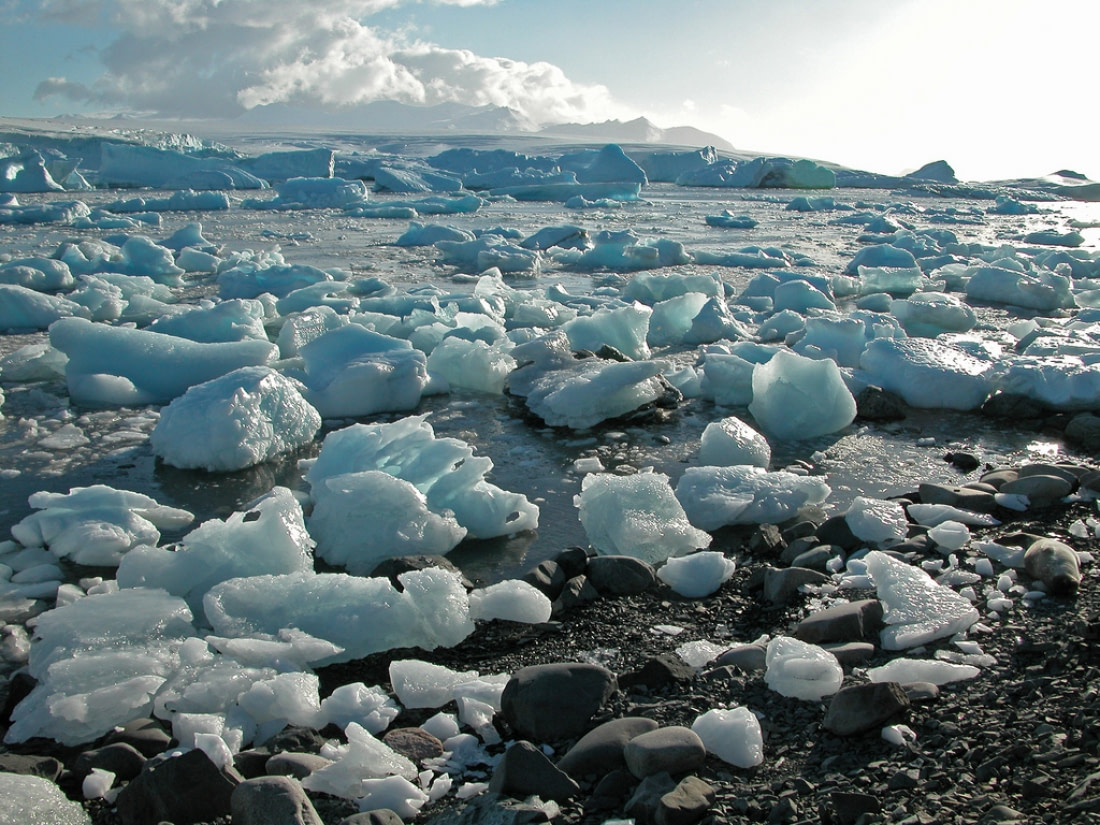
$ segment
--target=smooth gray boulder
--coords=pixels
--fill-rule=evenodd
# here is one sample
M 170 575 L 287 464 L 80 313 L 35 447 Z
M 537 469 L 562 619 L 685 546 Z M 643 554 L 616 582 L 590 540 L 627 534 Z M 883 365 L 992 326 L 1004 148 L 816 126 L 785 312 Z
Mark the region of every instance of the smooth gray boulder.
M 580 663 L 553 663 L 520 668 L 508 682 L 501 695 L 501 714 L 519 737 L 542 743 L 574 738 L 586 732 L 591 719 L 618 688 L 615 675 L 599 665 Z

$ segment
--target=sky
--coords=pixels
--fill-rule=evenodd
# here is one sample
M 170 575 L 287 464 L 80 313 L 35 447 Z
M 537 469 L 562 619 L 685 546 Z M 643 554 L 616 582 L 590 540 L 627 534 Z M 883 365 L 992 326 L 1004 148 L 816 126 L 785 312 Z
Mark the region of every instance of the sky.
M 0 0 L 0 117 L 32 118 L 125 111 L 183 118 L 231 118 L 254 106 L 281 103 L 310 107 L 345 107 L 388 98 L 418 105 L 445 102 L 510 106 L 534 125 L 647 117 L 661 127 L 689 125 L 720 135 L 739 149 L 820 159 L 881 173 L 900 174 L 937 159 L 947 160 L 965 181 L 1037 176 L 1067 168 L 1100 179 L 1100 121 L 1092 88 L 1100 4 L 1073 0 L 39 0 Z

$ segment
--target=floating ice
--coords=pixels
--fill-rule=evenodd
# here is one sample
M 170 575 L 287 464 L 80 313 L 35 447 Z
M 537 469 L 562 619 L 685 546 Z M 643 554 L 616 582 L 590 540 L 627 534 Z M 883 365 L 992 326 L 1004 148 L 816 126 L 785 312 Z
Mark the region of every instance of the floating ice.
M 657 576 L 680 595 L 686 598 L 701 598 L 712 594 L 727 580 L 734 574 L 736 564 L 719 551 L 703 551 L 676 558 L 670 558 L 657 570 Z
M 916 659 L 901 657 L 892 660 L 884 665 L 868 669 L 865 674 L 873 682 L 898 682 L 903 684 L 913 682 L 926 682 L 941 686 L 956 681 L 973 679 L 980 674 L 980 669 L 972 665 L 956 664 L 938 660 Z
M 242 204 L 242 208 L 255 209 L 303 209 L 342 208 L 358 205 L 369 197 L 366 186 L 362 181 L 356 180 L 351 181 L 329 177 L 299 177 L 286 180 L 276 186 L 276 197 L 270 200 L 246 199 Z
M 188 308 L 177 314 L 157 319 L 149 326 L 149 331 L 172 335 L 195 341 L 209 343 L 248 340 L 268 340 L 264 326 L 265 310 L 263 303 L 253 299 L 230 299 L 208 307 Z
M 757 431 L 737 417 L 728 417 L 719 421 L 708 423 L 701 436 L 698 460 L 701 465 L 727 466 L 734 465 L 750 465 L 767 468 L 771 460 L 771 449 L 766 439 Z
M 258 464 L 311 442 L 321 426 L 320 414 L 302 397 L 297 383 L 266 367 L 241 368 L 216 379 L 192 387 L 161 411 L 161 416 L 150 436 L 150 443 L 155 454 L 176 467 L 205 469 L 212 472 L 231 472 Z
M 472 619 L 487 621 L 497 619 L 534 624 L 544 623 L 549 620 L 552 609 L 551 601 L 540 591 L 526 582 L 516 579 L 511 579 L 471 591 L 469 595 L 470 615 Z
M 808 359 L 786 350 L 780 350 L 767 363 L 754 366 L 752 377 L 752 400 L 748 408 L 764 432 L 781 439 L 807 439 L 835 432 L 847 426 L 854 420 L 856 412 L 855 400 L 845 384 L 835 363 Z
M 174 549 L 145 546 L 128 553 L 119 566 L 118 581 L 122 588 L 160 587 L 173 594 L 184 597 L 196 615 L 201 615 L 203 597 L 214 584 L 243 576 L 276 575 L 312 570 L 311 540 L 306 532 L 300 504 L 287 488 L 276 487 L 244 511 L 235 512 L 224 520 L 214 519 L 205 522 L 182 539 Z M 281 628 L 277 627 L 262 632 L 275 633 Z
M 473 456 L 473 447 L 455 438 L 436 438 L 426 416 L 413 416 L 388 424 L 354 425 L 327 434 L 317 459 L 308 465 L 305 480 L 315 486 L 327 478 L 351 472 L 381 470 L 409 482 L 426 495 L 428 507 L 438 514 L 450 509 L 459 525 L 467 529 L 469 537 L 490 538 L 537 528 L 539 511 L 524 495 L 508 492 L 484 480 L 494 464 L 489 458 Z
M 998 266 L 978 266 L 967 269 L 966 295 L 969 300 L 977 302 L 1012 305 L 1042 311 L 1049 311 L 1076 306 L 1071 290 L 1071 278 L 1048 271 L 1033 273 L 1020 272 Z
M 843 669 L 833 654 L 816 645 L 809 644 L 793 637 L 774 637 L 767 645 L 765 681 L 771 689 L 785 696 L 806 700 L 817 700 L 837 692 L 843 680 Z
M 433 349 L 427 361 L 427 372 L 434 377 L 443 378 L 451 387 L 495 394 L 503 393 L 506 379 L 516 364 L 515 359 L 499 347 L 490 345 L 480 340 L 471 341 L 456 337 L 447 337 Z
M 181 395 L 190 387 L 221 376 L 241 367 L 267 364 L 277 356 L 277 348 L 265 341 L 247 341 L 223 343 L 196 343 L 174 336 L 139 330 L 108 326 L 77 318 L 65 318 L 50 327 L 50 344 L 68 356 L 66 374 L 70 395 L 75 402 L 95 406 L 109 406 L 166 403 Z
M 612 346 L 630 358 L 637 360 L 648 358 L 650 354 L 646 341 L 653 310 L 638 302 L 626 306 L 602 309 L 589 316 L 581 316 L 562 325 L 572 348 L 596 352 L 605 346 Z
M 821 504 L 832 491 L 821 479 L 797 475 L 783 471 L 768 473 L 761 467 L 743 465 L 726 467 L 689 467 L 676 486 L 676 497 L 683 507 L 690 522 L 701 529 L 710 531 L 733 524 L 779 523 L 793 516 L 804 504 Z
M 476 671 L 457 672 L 443 666 L 415 659 L 393 660 L 389 667 L 390 682 L 399 701 L 405 708 L 437 708 L 441 707 L 454 699 L 454 689 L 458 686 L 479 678 Z
M 891 303 L 890 311 L 899 321 L 907 334 L 912 336 L 933 338 L 944 332 L 966 332 L 976 325 L 976 315 L 971 308 L 954 296 L 939 292 L 922 292 L 912 295 L 907 300 L 896 300 Z
M 966 599 L 948 588 L 937 584 L 922 570 L 879 551 L 872 551 L 866 556 L 867 570 L 874 582 L 878 597 L 884 608 L 884 620 L 887 626 L 881 632 L 882 648 L 889 650 L 900 650 L 920 645 L 964 631 L 979 619 L 978 612 Z
M 661 301 L 654 305 L 647 335 L 647 344 L 658 347 L 680 344 L 691 330 L 696 316 L 709 300 L 703 293 L 692 292 Z
M 21 286 L 38 291 L 55 291 L 73 288 L 74 283 L 72 274 L 67 264 L 63 261 L 50 258 L 31 257 L 9 260 L 0 265 L 0 284 L 9 284 Z
M 881 544 L 904 539 L 908 531 L 908 523 L 904 507 L 900 503 L 857 496 L 845 515 L 845 520 L 854 535 L 861 540 L 877 544 Z
M 387 578 L 366 578 L 337 574 L 313 574 L 308 572 L 278 576 L 255 576 L 229 580 L 213 587 L 204 599 L 204 613 L 218 635 L 230 637 L 245 636 L 258 632 L 272 634 L 285 627 L 295 627 L 313 636 L 330 641 L 346 650 L 332 661 L 347 661 L 396 647 L 420 646 L 427 650 L 457 644 L 473 631 L 466 591 L 456 573 L 432 568 L 401 574 L 398 578 L 405 590 L 399 592 Z
M 151 714 L 154 695 L 178 664 L 178 650 L 183 640 L 194 634 L 190 612 L 183 600 L 156 589 L 134 589 L 86 597 L 38 616 L 28 670 L 38 684 L 12 712 L 12 723 L 4 739 L 7 743 L 22 742 L 33 737 L 48 737 L 69 746 L 92 741 L 131 719 Z
M 134 144 L 101 142 L 102 154 L 96 180 L 99 185 L 114 187 L 145 187 L 157 189 L 197 189 L 208 190 L 231 189 L 261 189 L 267 186 L 265 182 L 224 158 L 214 157 L 198 157 L 174 150 Z
M 763 763 L 763 737 L 758 718 L 745 706 L 729 709 L 712 709 L 696 718 L 690 727 L 701 739 L 707 751 L 728 763 L 740 768 L 751 768 Z
M 808 160 L 802 159 L 795 161 L 785 158 L 758 157 L 747 161 L 720 161 L 684 173 L 675 180 L 678 186 L 705 186 L 747 188 L 791 188 L 812 189 L 831 188 L 836 185 L 836 176 L 832 170 Z
M 928 339 L 891 340 L 877 339 L 868 344 L 860 360 L 860 368 L 870 376 L 870 382 L 898 394 L 912 407 L 969 410 L 979 407 L 993 390 L 993 362 L 980 359 L 957 347 Z
M 1021 357 L 1012 362 L 998 378 L 998 385 L 1002 391 L 1030 397 L 1053 409 L 1064 411 L 1095 410 L 1100 403 L 1100 363 L 1087 363 L 1080 357 L 1066 354 L 1041 357 Z
M 64 297 L 44 294 L 33 289 L 20 285 L 0 284 L 0 332 L 26 332 L 45 329 L 59 319 L 74 317 L 85 318 L 90 314 L 84 307 Z
M 589 474 L 582 482 L 582 492 L 573 500 L 580 512 L 580 519 L 590 543 L 598 553 L 608 555 L 628 555 L 653 564 L 709 546 L 712 537 L 691 525 L 666 476 L 659 473 L 640 473 L 632 476 L 617 476 L 609 474 Z
M 140 545 L 155 545 L 160 539 L 160 529 L 178 530 L 193 521 L 193 515 L 186 511 L 159 504 L 149 496 L 101 485 L 72 489 L 67 494 L 41 492 L 33 494 L 27 502 L 36 511 L 12 527 L 12 536 L 27 548 L 47 546 L 55 557 L 71 559 L 74 563 L 96 566 L 117 566 L 127 552 Z

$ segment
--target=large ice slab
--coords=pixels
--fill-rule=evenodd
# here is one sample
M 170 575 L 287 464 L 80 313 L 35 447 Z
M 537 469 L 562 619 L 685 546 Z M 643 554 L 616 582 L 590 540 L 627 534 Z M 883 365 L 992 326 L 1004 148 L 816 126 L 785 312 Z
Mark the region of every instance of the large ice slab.
M 767 363 L 756 365 L 752 375 L 752 399 L 748 409 L 765 433 L 781 439 L 807 439 L 835 432 L 849 425 L 856 416 L 856 404 L 835 363 L 828 360 L 813 360 L 781 349 Z
M 1100 363 L 1086 363 L 1083 358 L 1071 355 L 1041 357 L 1035 356 L 1024 356 L 1016 359 L 997 377 L 997 386 L 1004 392 L 1022 395 L 1032 398 L 1053 409 L 1063 411 L 1096 410 L 1100 405 Z
M 319 457 L 307 466 L 305 480 L 315 486 L 334 476 L 371 470 L 380 470 L 409 482 L 426 496 L 428 507 L 437 513 L 450 510 L 459 524 L 467 530 L 470 537 L 491 538 L 537 528 L 539 509 L 523 495 L 506 491 L 485 480 L 494 463 L 489 458 L 474 455 L 473 447 L 457 438 L 437 438 L 426 416 L 413 416 L 389 424 L 353 425 L 326 435 Z
M 758 157 L 748 161 L 720 161 L 691 170 L 680 175 L 676 180 L 678 186 L 702 186 L 748 188 L 832 188 L 837 184 L 834 171 L 808 160 L 802 159 L 795 161 L 785 158 Z
M 366 578 L 341 574 L 315 574 L 306 572 L 279 576 L 260 576 L 232 579 L 213 587 L 204 600 L 204 611 L 218 636 L 236 637 L 257 633 L 275 634 L 282 628 L 295 627 L 318 638 L 327 640 L 344 649 L 344 653 L 333 656 L 331 661 L 347 661 L 392 648 L 418 646 L 428 650 L 457 644 L 474 630 L 465 589 L 456 573 L 434 568 L 399 575 L 404 591 L 398 591 L 387 578 Z
M 181 529 L 193 520 L 192 514 L 184 510 L 161 505 L 149 496 L 134 492 L 115 489 L 105 485 L 95 485 L 88 487 L 70 489 L 68 494 L 41 492 L 33 494 L 27 503 L 38 511 L 26 517 L 11 528 L 13 538 L 25 547 L 48 547 L 57 558 L 67 558 L 78 564 L 101 566 L 116 566 L 127 552 L 140 545 L 155 545 L 160 539 L 160 529 Z
M 190 387 L 221 376 L 240 367 L 262 365 L 274 360 L 278 352 L 275 346 L 265 341 L 247 341 L 223 343 L 197 343 L 174 336 L 134 329 L 108 326 L 77 318 L 65 318 L 50 327 L 50 344 L 68 356 L 66 374 L 70 395 L 76 402 L 96 406 L 114 406 L 170 402 Z
M 956 346 L 929 339 L 912 339 L 902 340 L 876 339 L 868 344 L 860 360 L 860 367 L 868 375 L 870 382 L 898 394 L 912 407 L 969 410 L 979 407 L 993 390 L 994 362 L 980 359 Z
M 733 524 L 778 523 L 794 516 L 801 507 L 807 504 L 821 504 L 832 491 L 820 478 L 796 475 L 785 471 L 767 472 L 757 465 L 688 467 L 676 486 L 675 492 L 691 523 L 701 529 L 710 531 Z
M 878 597 L 884 608 L 884 620 L 887 626 L 881 631 L 881 645 L 886 650 L 900 650 L 921 645 L 964 631 L 978 620 L 979 614 L 969 601 L 946 586 L 938 584 L 924 571 L 879 551 L 871 551 L 866 557 L 867 570 L 874 582 Z
M 978 266 L 967 269 L 966 295 L 969 300 L 986 303 L 1013 305 L 1041 311 L 1046 311 L 1075 306 L 1071 288 L 1072 280 L 1066 276 L 1043 270 L 1033 273 L 1021 272 L 998 266 Z
M 86 308 L 62 296 L 48 295 L 31 288 L 16 284 L 0 284 L 0 332 L 27 332 L 46 329 L 58 319 L 73 317 L 87 318 L 89 314 Z
M 118 582 L 122 588 L 157 587 L 185 598 L 196 616 L 201 615 L 202 598 L 212 586 L 227 579 L 265 574 L 282 574 L 312 570 L 312 542 L 305 528 L 301 508 L 293 494 L 286 488 L 276 487 L 246 510 L 235 512 L 224 520 L 214 519 L 205 522 L 187 535 L 173 548 L 142 547 L 130 552 L 119 567 Z
M 197 157 L 178 151 L 134 144 L 102 142 L 100 163 L 95 179 L 97 184 L 118 187 L 146 187 L 160 189 L 260 189 L 268 187 L 264 181 L 236 166 L 228 159 L 216 157 Z
M 195 634 L 186 602 L 161 590 L 138 589 L 88 596 L 39 616 L 28 671 L 39 683 L 12 713 L 12 724 L 5 737 L 5 742 L 20 742 L 40 736 L 54 739 L 68 746 L 92 741 L 119 725 L 152 712 L 154 694 L 178 665 L 178 651 L 183 640 Z
M 682 506 L 674 494 L 667 475 L 658 473 L 641 473 L 631 476 L 618 476 L 610 474 L 590 474 L 583 479 L 581 492 L 575 499 L 586 534 L 592 546 L 598 553 L 608 555 L 628 555 L 653 564 L 709 546 L 712 537 L 690 524 Z
M 266 367 L 245 367 L 213 380 L 192 387 L 165 407 L 150 437 L 153 452 L 167 463 L 177 467 L 205 469 L 212 472 L 229 472 L 256 465 L 311 442 L 321 426 L 321 416 L 302 396 L 297 383 Z

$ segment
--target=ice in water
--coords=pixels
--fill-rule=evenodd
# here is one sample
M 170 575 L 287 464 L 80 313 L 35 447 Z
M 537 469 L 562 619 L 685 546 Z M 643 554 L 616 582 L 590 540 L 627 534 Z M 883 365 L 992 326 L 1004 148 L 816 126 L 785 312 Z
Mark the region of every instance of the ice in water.
M 701 465 L 729 466 L 734 465 L 753 465 L 767 469 L 771 460 L 771 449 L 765 437 L 739 418 L 732 416 L 707 424 L 701 437 L 698 460 Z
M 779 523 L 795 515 L 804 504 L 821 504 L 832 491 L 820 478 L 795 475 L 787 471 L 767 472 L 758 466 L 740 465 L 725 467 L 689 467 L 676 485 L 675 494 L 692 525 L 704 530 L 714 530 L 731 524 Z
M 788 351 L 778 351 L 768 362 L 754 366 L 752 377 L 752 400 L 748 409 L 762 429 L 776 438 L 792 440 L 813 438 L 838 431 L 851 424 L 856 414 L 855 400 L 845 383 L 836 364 L 829 360 L 812 360 Z

